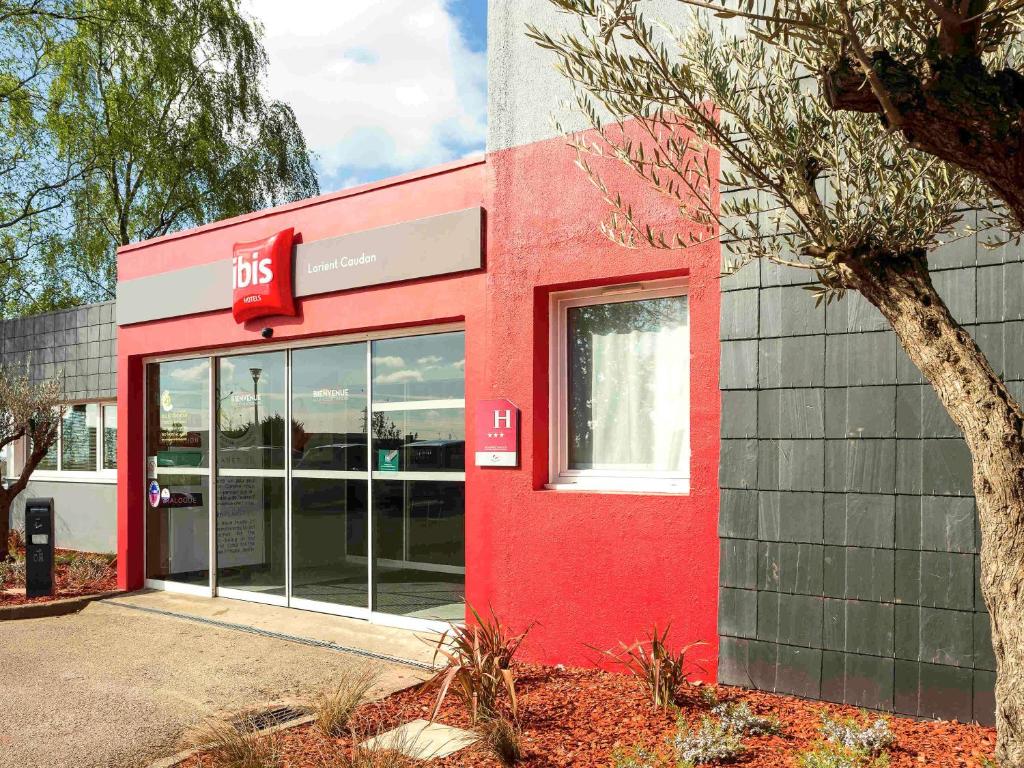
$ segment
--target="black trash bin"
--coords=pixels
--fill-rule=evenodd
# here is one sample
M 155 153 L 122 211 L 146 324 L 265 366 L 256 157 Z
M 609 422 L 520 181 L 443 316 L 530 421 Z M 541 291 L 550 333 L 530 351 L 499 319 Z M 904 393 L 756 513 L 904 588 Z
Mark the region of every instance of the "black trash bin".
M 25 512 L 26 582 L 26 597 L 48 596 L 53 594 L 54 576 L 54 534 L 55 524 L 53 498 L 37 498 L 26 501 Z

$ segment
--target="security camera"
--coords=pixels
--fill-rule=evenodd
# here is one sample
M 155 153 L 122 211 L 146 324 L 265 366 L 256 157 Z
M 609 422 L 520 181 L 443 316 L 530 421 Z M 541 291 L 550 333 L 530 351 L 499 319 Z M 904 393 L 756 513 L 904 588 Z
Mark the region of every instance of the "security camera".
M 264 327 L 261 332 L 261 336 L 266 339 L 272 338 L 274 332 L 272 327 Z

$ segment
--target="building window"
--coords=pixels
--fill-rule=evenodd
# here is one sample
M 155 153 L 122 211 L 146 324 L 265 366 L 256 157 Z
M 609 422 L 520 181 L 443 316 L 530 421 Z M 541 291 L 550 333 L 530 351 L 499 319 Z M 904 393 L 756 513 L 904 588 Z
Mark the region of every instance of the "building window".
M 117 466 L 117 405 L 112 405 L 102 405 L 103 417 L 102 452 L 103 461 L 102 470 L 116 470 Z
M 97 423 L 99 406 L 94 403 L 68 405 L 63 416 L 61 431 L 61 471 L 97 471 Z
M 689 339 L 688 306 L 685 283 L 660 281 L 652 284 L 610 287 L 554 295 L 552 299 L 552 417 L 551 476 L 553 488 L 682 493 L 689 491 Z
M 117 421 L 116 405 L 96 403 L 72 403 L 66 405 L 57 440 L 37 467 L 33 477 L 51 480 L 80 480 L 92 478 L 114 478 L 116 471 Z

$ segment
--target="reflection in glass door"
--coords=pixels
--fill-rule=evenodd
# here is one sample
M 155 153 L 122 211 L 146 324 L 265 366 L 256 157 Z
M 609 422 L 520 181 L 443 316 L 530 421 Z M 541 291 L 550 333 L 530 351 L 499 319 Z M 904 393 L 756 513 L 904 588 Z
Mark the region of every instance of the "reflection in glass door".
M 282 351 L 219 358 L 217 383 L 216 518 L 218 594 L 229 596 L 238 589 L 246 599 L 286 604 L 286 533 L 285 504 L 286 353 Z
M 378 613 L 435 621 L 463 620 L 464 616 L 465 566 L 464 552 L 465 500 L 464 334 L 460 332 L 372 341 L 373 387 L 371 393 L 372 450 L 373 563 L 373 610 Z
M 153 586 L 185 585 L 194 589 L 209 588 L 209 493 L 210 363 L 208 357 L 147 365 L 146 371 L 146 446 L 147 466 L 145 495 L 146 579 Z
M 367 458 L 367 355 L 365 342 L 296 350 L 291 353 L 292 444 L 291 449 L 292 605 L 345 612 L 340 606 L 368 609 L 368 573 L 366 543 L 368 534 Z M 322 604 L 304 606 L 306 600 Z

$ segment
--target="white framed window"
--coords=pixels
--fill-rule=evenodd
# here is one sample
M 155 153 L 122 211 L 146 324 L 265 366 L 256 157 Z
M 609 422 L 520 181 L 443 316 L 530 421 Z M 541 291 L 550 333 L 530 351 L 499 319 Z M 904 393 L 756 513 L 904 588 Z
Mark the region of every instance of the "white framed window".
M 116 482 L 117 407 L 114 403 L 86 402 L 65 404 L 65 411 L 56 441 L 32 475 L 33 479 L 75 482 Z M 15 469 L 19 472 L 24 461 L 24 457 Z
M 551 432 L 549 489 L 656 493 L 689 493 L 690 472 L 690 392 L 689 305 L 685 279 L 616 286 L 606 286 L 551 295 Z

